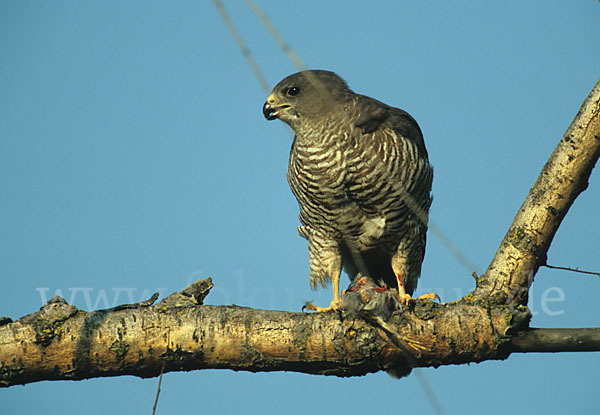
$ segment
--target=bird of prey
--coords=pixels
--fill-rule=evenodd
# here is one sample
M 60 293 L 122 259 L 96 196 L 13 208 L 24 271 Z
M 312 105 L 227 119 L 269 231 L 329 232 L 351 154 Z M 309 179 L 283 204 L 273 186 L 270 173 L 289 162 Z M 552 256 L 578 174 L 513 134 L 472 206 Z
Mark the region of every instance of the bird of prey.
M 279 119 L 288 124 L 296 133 L 291 149 L 287 174 L 288 183 L 299 204 L 299 234 L 308 240 L 311 289 L 315 289 L 317 282 L 324 286 L 331 279 L 333 287 L 333 299 L 329 307 L 306 306 L 309 310 L 326 311 L 338 308 L 340 304 L 339 279 L 343 268 L 353 283 L 364 275 L 396 291 L 401 303 L 407 303 L 416 287 L 425 251 L 428 212 L 432 200 L 431 189 L 433 174 L 420 128 L 415 120 L 406 112 L 366 96 L 354 93 L 342 78 L 333 72 L 321 70 L 306 70 L 286 77 L 276 85 L 262 108 L 266 120 Z M 431 293 L 422 297 L 434 298 Z

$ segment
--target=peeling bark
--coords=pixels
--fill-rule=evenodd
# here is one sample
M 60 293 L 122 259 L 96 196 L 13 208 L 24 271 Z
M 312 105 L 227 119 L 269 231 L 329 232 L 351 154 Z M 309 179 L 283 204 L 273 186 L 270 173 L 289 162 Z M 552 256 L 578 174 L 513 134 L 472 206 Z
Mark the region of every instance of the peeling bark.
M 387 328 L 393 327 L 398 337 L 406 340 L 405 347 L 398 347 L 383 328 L 375 326 L 361 318 L 348 318 L 347 314 L 334 312 L 313 314 L 259 310 L 234 306 L 201 306 L 192 302 L 173 304 L 160 303 L 155 306 L 88 312 L 78 310 L 57 296 L 38 312 L 0 327 L 0 385 L 7 386 L 43 380 L 76 379 L 129 374 L 144 377 L 158 376 L 164 361 L 165 372 L 212 368 L 254 371 L 277 371 L 286 370 L 324 375 L 353 376 L 384 370 L 405 374 L 417 366 L 435 366 L 504 358 L 508 356 L 509 331 L 516 325 L 526 326 L 529 316 L 526 308 L 513 309 L 476 306 L 464 301 L 448 304 L 420 301 L 393 315 L 385 324 Z

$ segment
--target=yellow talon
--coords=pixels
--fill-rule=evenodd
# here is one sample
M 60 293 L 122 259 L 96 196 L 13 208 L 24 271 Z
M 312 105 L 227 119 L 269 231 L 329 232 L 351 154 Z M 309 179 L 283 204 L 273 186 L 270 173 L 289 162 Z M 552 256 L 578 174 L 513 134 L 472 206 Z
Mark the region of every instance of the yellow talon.
M 308 310 L 308 311 L 325 312 L 332 310 L 336 310 L 339 309 L 340 304 L 340 300 L 333 300 L 330 305 L 329 307 L 320 307 L 316 306 L 311 303 L 309 303 L 305 304 L 302 308 L 303 311 Z
M 402 294 L 398 294 L 398 298 L 400 303 L 404 305 L 405 305 L 411 300 L 430 300 L 432 301 L 436 299 L 440 302 L 441 302 L 441 298 L 436 294 L 432 292 L 425 294 L 418 297 L 413 297 L 406 293 Z
M 432 300 L 432 301 L 436 299 L 440 302 L 441 302 L 441 298 L 436 293 L 430 292 L 431 293 L 427 293 L 416 298 L 417 299 L 428 300 Z

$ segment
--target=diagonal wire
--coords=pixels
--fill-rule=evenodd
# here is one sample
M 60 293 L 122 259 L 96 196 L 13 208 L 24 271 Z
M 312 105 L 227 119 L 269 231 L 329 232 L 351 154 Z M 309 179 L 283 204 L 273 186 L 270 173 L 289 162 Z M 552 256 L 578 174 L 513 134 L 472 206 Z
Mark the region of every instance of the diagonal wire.
M 213 0 L 215 6 L 220 14 L 222 19 L 226 25 L 244 57 L 247 61 L 250 67 L 265 93 L 268 94 L 271 88 L 264 74 L 255 60 L 250 50 L 246 44 L 243 38 L 235 26 L 231 18 L 227 12 L 221 0 Z
M 221 0 L 213 0 L 215 6 L 219 12 L 223 21 L 224 21 L 241 52 L 247 61 L 251 69 L 265 94 L 269 94 L 271 90 L 270 86 L 264 74 L 255 60 L 249 48 L 246 44 L 243 38 L 237 29 L 225 8 Z M 294 134 L 290 127 L 285 124 L 286 130 L 292 138 Z
M 479 267 L 472 262 L 461 250 L 435 223 L 428 218 L 427 212 L 424 211 L 409 194 L 404 194 L 404 198 L 407 205 L 423 223 L 428 224 L 429 229 L 438 239 L 442 244 L 456 259 L 467 271 L 471 272 L 475 271 L 479 274 L 481 274 Z M 302 61 L 271 22 L 269 18 L 254 0 L 245 0 L 248 5 L 280 46 L 282 50 L 298 69 L 303 70 L 308 69 Z
M 442 244 L 455 258 L 467 271 L 471 272 L 475 271 L 476 273 L 481 274 L 479 269 L 460 249 L 441 229 L 441 228 L 428 218 L 428 213 L 420 206 L 418 204 L 411 195 L 405 192 L 402 196 L 406 205 L 417 217 L 420 221 L 428 225 L 429 230 L 435 235 Z
M 443 409 L 435 394 L 433 389 L 427 378 L 420 368 L 415 368 L 413 371 L 415 377 L 419 383 L 432 407 L 432 408 L 436 414 L 440 415 L 444 413 Z
M 285 40 L 275 27 L 270 21 L 270 20 L 257 3 L 252 0 L 246 0 L 245 2 L 264 25 L 270 34 L 276 41 L 278 43 L 282 50 L 298 69 L 302 71 L 308 69 L 306 66 L 292 48 Z
M 288 57 L 300 70 L 308 69 L 292 48 L 279 33 L 259 6 L 252 0 L 246 0 L 246 3 L 260 20 Z M 229 16 L 225 10 L 221 0 L 213 0 L 216 6 L 235 40 L 251 67 L 255 75 L 268 94 L 269 87 L 262 72 L 253 58 L 243 39 L 233 24 Z M 428 220 L 427 215 L 418 205 L 411 196 L 407 194 L 405 198 L 407 204 L 424 223 L 429 223 L 432 229 L 436 229 L 435 235 L 439 237 L 443 236 L 440 240 L 459 260 L 464 266 L 470 266 L 471 262 L 460 251 L 442 232 L 438 227 L 434 227 Z M 424 374 L 416 371 L 415 375 L 434 411 L 439 414 L 443 413 L 442 408 Z
M 444 412 L 442 407 L 436 396 L 432 387 L 422 369 L 418 368 L 416 360 L 411 355 L 406 348 L 410 346 L 410 340 L 402 336 L 394 329 L 387 324 L 381 317 L 376 315 L 374 316 L 363 313 L 359 313 L 364 319 L 372 324 L 381 328 L 386 333 L 388 337 L 399 349 L 403 351 L 408 363 L 414 368 L 412 372 L 417 380 L 422 389 L 434 412 L 438 415 L 442 415 Z M 392 375 L 389 371 L 388 374 Z

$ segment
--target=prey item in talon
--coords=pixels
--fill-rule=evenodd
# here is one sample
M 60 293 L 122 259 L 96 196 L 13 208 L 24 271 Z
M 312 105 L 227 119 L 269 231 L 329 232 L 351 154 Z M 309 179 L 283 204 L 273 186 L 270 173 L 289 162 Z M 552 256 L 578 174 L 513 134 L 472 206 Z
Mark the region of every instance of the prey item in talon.
M 362 276 L 355 285 L 347 290 L 341 301 L 340 309 L 344 312 L 351 316 L 358 316 L 370 318 L 377 317 L 387 321 L 394 311 L 401 309 L 403 306 L 400 302 L 397 297 L 396 291 L 389 289 L 386 285 L 382 286 L 378 284 L 372 279 L 368 277 Z

